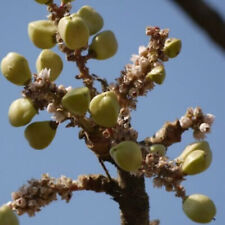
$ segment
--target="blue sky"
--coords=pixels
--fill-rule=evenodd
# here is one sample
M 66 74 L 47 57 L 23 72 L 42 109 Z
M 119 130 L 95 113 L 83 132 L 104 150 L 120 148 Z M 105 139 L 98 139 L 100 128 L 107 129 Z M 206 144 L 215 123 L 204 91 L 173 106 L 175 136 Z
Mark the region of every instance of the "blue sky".
M 169 1 L 161 0 L 143 0 L 139 1 L 123 0 L 100 0 L 96 1 L 84 0 L 76 0 L 73 4 L 73 12 L 77 11 L 82 5 L 89 5 L 93 7 L 103 16 L 105 24 L 103 29 L 110 29 L 114 31 L 119 43 L 119 50 L 114 57 L 105 61 L 92 60 L 88 64 L 90 71 L 106 78 L 111 82 L 120 75 L 120 70 L 128 63 L 131 55 L 137 53 L 139 45 L 146 45 L 148 41 L 145 31 L 145 26 L 152 25 L 170 29 L 170 36 L 180 38 L 183 44 L 181 55 L 165 64 L 167 75 L 164 85 L 158 86 L 146 96 L 139 99 L 137 111 L 133 112 L 132 124 L 139 133 L 139 140 L 151 135 L 161 127 L 165 121 L 172 121 L 183 115 L 188 107 L 201 106 L 205 113 L 212 113 L 217 117 L 210 133 L 207 137 L 213 152 L 213 163 L 207 171 L 199 175 L 188 177 L 184 184 L 188 194 L 201 193 L 209 196 L 215 203 L 217 207 L 216 221 L 211 224 L 218 225 L 224 224 L 225 218 L 224 202 L 225 196 L 224 138 L 225 116 L 225 72 L 224 53 L 197 27 L 173 4 Z M 30 148 L 23 136 L 24 128 L 13 128 L 8 121 L 8 108 L 11 102 L 20 97 L 21 88 L 9 83 L 4 77 L 0 75 L 0 93 L 2 97 L 0 124 L 1 155 L 0 160 L 0 174 L 1 182 L 0 205 L 11 199 L 10 193 L 16 190 L 30 178 L 39 178 L 42 174 L 47 172 L 52 176 L 58 177 L 62 174 L 75 179 L 79 174 L 99 173 L 103 172 L 95 157 L 77 137 L 78 129 L 66 129 L 62 126 L 58 129 L 56 137 L 52 144 L 46 149 L 42 151 L 36 151 Z M 26 214 L 20 217 L 20 225 L 37 225 L 41 224 L 52 225 L 72 224 L 87 225 L 114 225 L 119 224 L 119 212 L 117 204 L 104 194 L 96 194 L 92 192 L 76 192 L 69 204 L 59 200 L 46 207 L 34 217 L 30 218 Z M 0 60 L 9 52 L 14 51 L 20 53 L 28 59 L 32 72 L 36 72 L 35 61 L 40 52 L 30 41 L 27 34 L 27 24 L 32 21 L 44 19 L 47 14 L 45 7 L 38 4 L 32 0 L 9 0 L 1 2 L 0 15 L 1 36 L 0 49 Z M 150 196 L 151 214 L 151 219 L 161 219 L 161 225 L 177 224 L 188 225 L 195 225 L 183 213 L 180 199 L 174 197 L 174 193 L 169 193 L 161 189 L 153 188 L 151 180 L 146 180 L 146 189 Z M 81 82 L 73 78 L 77 73 L 76 67 L 71 63 L 67 63 L 64 59 L 64 69 L 56 83 L 76 87 L 82 86 Z M 191 132 L 187 132 L 183 135 L 182 142 L 174 145 L 168 151 L 168 155 L 172 158 L 176 157 L 186 145 L 194 141 Z M 225 16 L 225 5 L 223 0 L 207 0 L 217 9 Z M 41 112 L 35 120 L 45 120 L 51 118 L 47 113 Z M 115 168 L 107 164 L 111 174 L 115 175 Z M 63 58 L 65 57 L 54 48 Z

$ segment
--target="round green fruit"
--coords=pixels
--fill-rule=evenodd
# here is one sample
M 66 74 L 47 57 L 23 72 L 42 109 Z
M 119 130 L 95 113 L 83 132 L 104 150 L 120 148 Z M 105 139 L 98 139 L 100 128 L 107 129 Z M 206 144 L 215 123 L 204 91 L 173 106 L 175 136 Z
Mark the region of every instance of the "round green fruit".
M 11 125 L 16 127 L 23 126 L 29 123 L 35 115 L 37 112 L 37 111 L 33 105 L 33 104 L 31 100 L 27 98 L 20 98 L 14 101 L 13 101 L 9 108 L 8 115 Z
M 37 59 L 36 64 L 36 68 L 38 73 L 45 68 L 50 69 L 50 80 L 52 81 L 56 80 L 59 75 L 61 72 L 63 68 L 63 64 L 62 60 L 59 55 L 53 52 L 52 50 L 48 49 L 44 49 L 40 54 Z
M 212 221 L 216 214 L 216 208 L 212 200 L 206 196 L 201 194 L 192 194 L 185 199 L 183 203 L 183 210 L 186 215 L 192 220 L 195 222 L 202 223 L 208 223 Z
M 28 26 L 28 34 L 30 39 L 36 47 L 43 49 L 48 49 L 54 47 L 56 43 L 56 35 L 57 29 L 53 22 L 48 20 L 40 20 L 38 21 L 30 22 Z
M 69 91 L 62 99 L 62 104 L 64 108 L 68 110 L 68 111 L 77 115 L 82 115 L 86 113 L 88 109 L 90 101 L 90 93 L 88 88 L 86 87 L 83 87 L 79 88 L 75 88 Z
M 8 207 L 10 206 L 4 205 L 0 207 L 0 225 L 19 225 L 19 222 L 17 217 L 13 211 Z
M 90 46 L 89 47 L 89 52 L 93 54 L 95 59 L 102 60 L 107 59 L 115 55 L 117 51 L 118 47 L 118 44 L 115 36 L 113 32 L 109 30 L 101 32 L 94 37 Z
M 149 79 L 158 84 L 162 84 L 165 79 L 165 72 L 164 67 L 163 65 L 159 65 L 155 67 L 146 75 L 146 79 Z
M 118 166 L 122 169 L 128 172 L 133 172 L 139 169 L 141 165 L 142 161 L 142 153 L 140 148 L 138 144 L 132 141 L 124 141 L 119 144 L 115 146 L 110 149 L 110 154 L 113 159 Z
M 89 31 L 88 27 L 86 23 L 82 18 L 78 16 L 73 16 L 72 15 L 64 17 L 59 21 L 58 28 L 59 33 L 65 44 L 69 49 L 73 49 L 74 50 L 79 49 L 83 47 L 87 46 L 89 37 Z
M 163 51 L 165 52 L 163 53 L 169 57 L 169 58 L 173 58 L 177 56 L 180 52 L 182 44 L 180 39 L 172 38 L 170 38 L 166 40 Z
M 89 110 L 92 116 L 92 117 L 97 124 L 104 127 L 114 127 L 117 122 L 117 120 L 120 108 L 119 101 L 118 103 L 117 97 L 114 92 L 110 91 L 106 92 L 104 92 L 94 97 L 91 101 L 89 106 Z
M 86 23 L 89 29 L 89 31 L 90 35 L 94 34 L 101 30 L 102 26 L 103 28 L 104 23 L 103 19 L 99 13 L 97 12 L 91 7 L 87 5 L 86 5 L 79 9 L 79 11 L 77 13 L 79 16 L 83 18 L 83 19 Z
M 10 52 L 2 59 L 1 64 L 1 71 L 5 78 L 11 82 L 17 85 L 24 85 L 28 83 L 31 79 L 32 75 L 27 61 L 26 58 L 19 54 L 14 52 Z
M 154 144 L 152 145 L 151 145 L 149 149 L 150 153 L 156 154 L 160 156 L 164 156 L 166 153 L 166 149 L 164 145 L 160 144 Z
M 211 163 L 211 159 L 204 151 L 200 150 L 196 150 L 192 152 L 187 156 L 182 164 L 182 170 L 184 174 L 190 175 L 194 175 L 200 173 L 204 171 L 209 167 Z
M 43 121 L 39 122 L 34 122 L 27 126 L 24 133 L 25 135 L 25 137 L 29 143 L 30 146 L 35 149 L 43 149 L 50 145 L 50 144 L 54 138 L 56 133 L 56 128 L 57 128 L 53 122 L 51 121 Z
M 51 0 L 34 0 L 40 4 L 46 4 Z

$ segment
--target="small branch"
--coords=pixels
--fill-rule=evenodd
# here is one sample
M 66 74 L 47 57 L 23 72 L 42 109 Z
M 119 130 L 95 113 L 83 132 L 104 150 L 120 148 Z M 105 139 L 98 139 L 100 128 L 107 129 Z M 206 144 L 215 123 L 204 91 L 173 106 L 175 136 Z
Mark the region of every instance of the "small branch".
M 103 161 L 103 160 L 98 157 L 99 162 L 101 165 L 106 174 L 109 179 L 109 180 L 113 180 L 112 179 Z
M 97 192 L 104 192 L 114 197 L 117 195 L 120 189 L 117 183 L 114 179 L 109 179 L 102 175 L 85 175 L 79 176 L 77 180 L 73 180 L 62 175 L 60 178 L 51 178 L 48 174 L 44 174 L 40 180 L 35 179 L 31 179 L 28 184 L 23 186 L 16 192 L 12 192 L 12 201 L 9 205 L 12 209 L 16 211 L 19 216 L 27 212 L 29 216 L 34 216 L 36 212 L 40 212 L 41 208 L 51 203 L 52 201 L 57 200 L 57 195 L 62 196 L 60 197 L 68 202 L 72 196 L 72 192 L 76 191 L 85 190 L 89 190 Z
M 224 52 L 225 50 L 225 22 L 221 15 L 214 9 L 208 5 L 205 1 L 201 0 L 173 0 L 170 2 L 172 2 L 178 5 L 192 20 L 202 28 L 217 45 L 221 47 Z

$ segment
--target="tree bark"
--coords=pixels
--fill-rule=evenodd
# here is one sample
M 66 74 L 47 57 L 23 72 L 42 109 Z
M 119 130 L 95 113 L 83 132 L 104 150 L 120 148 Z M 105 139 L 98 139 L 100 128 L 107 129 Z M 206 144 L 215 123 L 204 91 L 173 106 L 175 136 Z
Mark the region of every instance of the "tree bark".
M 121 225 L 149 225 L 149 198 L 146 192 L 145 191 L 145 184 L 144 177 L 139 177 L 131 175 L 128 173 L 124 171 L 120 170 L 118 170 L 118 182 L 121 189 L 121 194 L 115 199 L 119 204 L 120 209 L 121 211 L 120 215 L 121 219 Z

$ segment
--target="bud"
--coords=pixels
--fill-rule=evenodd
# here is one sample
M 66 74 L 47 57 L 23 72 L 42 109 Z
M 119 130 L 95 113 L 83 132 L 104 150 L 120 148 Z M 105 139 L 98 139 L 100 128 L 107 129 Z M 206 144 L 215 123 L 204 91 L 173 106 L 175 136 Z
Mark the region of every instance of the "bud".
M 2 59 L 1 64 L 1 71 L 5 78 L 11 82 L 17 85 L 24 85 L 28 83 L 31 79 L 32 75 L 27 61 L 26 58 L 19 54 L 14 52 L 10 52 Z
M 146 75 L 146 79 L 149 79 L 158 84 L 162 84 L 165 78 L 165 72 L 164 67 L 163 65 L 159 65 L 155 67 Z
M 9 207 L 10 206 L 4 205 L 0 207 L 0 225 L 19 225 L 19 222 L 17 217 L 14 213 Z
M 90 93 L 88 88 L 86 87 L 82 87 L 80 88 L 75 88 L 67 92 L 67 93 L 62 99 L 62 104 L 64 108 L 68 110 L 68 111 L 77 115 L 81 115 L 86 113 L 88 109 L 90 101 Z
M 115 55 L 117 51 L 118 48 L 118 44 L 115 36 L 113 32 L 109 30 L 105 31 L 104 31 L 96 35 L 93 39 L 91 44 L 89 48 L 89 52 L 93 53 L 95 59 L 102 60 L 109 58 Z
M 166 153 L 166 149 L 164 145 L 160 144 L 154 144 L 152 145 L 151 145 L 149 149 L 150 153 L 156 154 L 160 156 L 164 156 Z
M 79 11 L 77 13 L 86 23 L 89 29 L 89 31 L 90 35 L 94 34 L 101 30 L 101 27 L 102 29 L 104 23 L 103 19 L 99 13 L 97 12 L 91 7 L 87 5 L 86 5 L 79 9 Z
M 47 147 L 51 143 L 55 136 L 57 127 L 55 123 L 51 121 L 43 121 L 39 122 L 34 122 L 27 126 L 24 133 L 25 135 L 25 137 L 29 143 L 30 146 L 35 149 L 43 149 Z
M 189 145 L 185 148 L 181 155 L 177 158 L 179 163 L 181 163 L 183 173 L 190 175 L 192 175 L 200 173 L 204 171 L 210 166 L 212 159 L 212 153 L 209 145 L 208 142 L 204 141 L 200 141 L 202 142 L 196 142 Z
M 166 40 L 163 51 L 165 52 L 163 53 L 169 57 L 169 58 L 173 58 L 177 56 L 180 53 L 181 47 L 182 44 L 180 39 L 172 38 L 170 38 Z
M 212 221 L 215 216 L 216 212 L 216 208 L 212 200 L 206 196 L 201 194 L 192 194 L 185 199 L 183 203 L 183 210 L 186 215 L 192 220 L 195 222 L 202 223 L 208 223 Z
M 110 149 L 110 154 L 113 159 L 118 166 L 122 169 L 128 172 L 133 172 L 139 169 L 141 165 L 142 161 L 142 153 L 140 148 L 138 144 L 132 141 L 124 141 L 115 146 Z
M 94 97 L 91 101 L 89 107 L 90 112 L 92 117 L 97 124 L 104 127 L 114 127 L 117 122 L 117 120 L 120 108 L 119 101 L 118 103 L 117 97 L 114 92 L 110 91 L 106 92 L 104 92 Z
M 39 73 L 45 68 L 50 69 L 50 80 L 52 81 L 56 80 L 59 75 L 61 72 L 63 68 L 63 64 L 62 60 L 59 55 L 48 49 L 44 49 L 40 54 L 37 59 L 36 64 L 36 68 L 38 73 Z
M 8 115 L 11 125 L 16 127 L 23 126 L 29 123 L 35 115 L 37 112 L 31 100 L 27 98 L 20 98 L 14 101 L 13 101 L 9 108 Z
M 57 29 L 53 22 L 48 20 L 40 20 L 38 21 L 30 22 L 28 26 L 28 34 L 30 39 L 36 47 L 43 49 L 48 49 L 54 47 L 56 43 L 56 39 L 55 37 L 57 30 Z
M 69 15 L 71 16 L 66 16 L 64 17 L 59 21 L 58 28 L 59 33 L 65 44 L 69 49 L 73 49 L 74 50 L 87 46 L 89 37 L 89 30 L 87 25 L 84 20 L 80 17 L 79 16 L 75 16 Z

